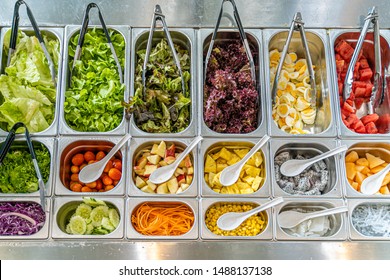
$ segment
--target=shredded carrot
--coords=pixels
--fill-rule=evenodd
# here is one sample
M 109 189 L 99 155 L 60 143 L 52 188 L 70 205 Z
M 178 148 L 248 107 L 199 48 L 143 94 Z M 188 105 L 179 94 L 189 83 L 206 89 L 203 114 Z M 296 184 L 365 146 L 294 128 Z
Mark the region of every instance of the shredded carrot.
M 138 207 L 131 217 L 131 221 L 135 230 L 144 235 L 157 235 L 159 236 L 180 235 L 184 234 L 190 230 L 194 221 L 194 215 L 191 209 L 186 204 L 156 204 L 152 203 L 148 205 L 147 201 Z

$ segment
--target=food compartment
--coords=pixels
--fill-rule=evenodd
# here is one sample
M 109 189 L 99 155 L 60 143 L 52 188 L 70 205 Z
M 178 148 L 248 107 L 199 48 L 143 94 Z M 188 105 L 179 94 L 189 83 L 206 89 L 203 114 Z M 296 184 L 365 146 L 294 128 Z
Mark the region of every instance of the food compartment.
M 20 61 L 16 67 L 26 68 L 26 71 L 17 71 L 13 69 L 12 73 L 19 73 L 18 76 L 12 75 L 17 80 L 23 80 L 23 85 L 15 82 L 10 82 L 6 79 L 2 78 L 0 84 L 1 84 L 0 91 L 8 91 L 10 87 L 17 88 L 17 95 L 7 93 L 9 100 L 5 100 L 4 96 L 0 92 L 0 105 L 3 105 L 0 114 L 2 119 L 10 119 L 9 124 L 5 122 L 0 122 L 0 136 L 6 136 L 12 125 L 19 121 L 25 122 L 32 136 L 55 136 L 58 132 L 58 122 L 60 111 L 59 107 L 61 92 L 62 70 L 62 59 L 64 30 L 61 28 L 40 28 L 43 37 L 56 69 L 56 86 L 46 87 L 52 81 L 49 69 L 43 71 L 39 70 L 39 64 L 27 66 Z M 1 59 L 0 72 L 2 76 L 4 74 L 7 66 L 8 50 L 4 51 L 4 45 L 9 45 L 10 28 L 4 28 L 1 30 L 0 47 L 0 55 Z M 35 45 L 39 43 L 32 28 L 19 28 L 19 32 L 22 32 L 28 36 L 36 38 Z M 45 57 L 43 51 L 35 53 L 37 55 L 30 58 L 39 60 Z M 57 48 L 53 42 L 57 41 L 58 47 L 58 52 L 56 56 L 52 56 L 52 49 Z M 18 45 L 17 43 L 16 49 L 18 53 L 24 53 L 17 46 L 26 46 L 26 41 L 24 44 Z M 25 98 L 26 104 L 21 104 L 18 98 Z M 37 86 L 23 87 L 27 84 L 27 80 L 31 81 L 29 83 Z M 37 98 L 32 99 L 31 94 Z M 16 115 L 22 116 L 15 119 Z
M 258 140 L 243 141 L 238 139 L 231 139 L 224 141 L 213 139 L 203 139 L 201 146 L 201 150 L 199 162 L 202 178 L 200 180 L 202 187 L 202 196 L 244 196 L 267 197 L 270 195 L 268 164 L 269 163 L 267 143 L 253 155 L 245 164 L 236 183 L 230 186 L 223 186 L 218 179 L 223 169 L 238 162 L 248 153 Z
M 0 199 L 0 240 L 33 240 L 48 239 L 49 235 L 49 231 L 51 207 L 51 201 L 48 197 L 46 200 L 46 206 L 45 210 L 42 209 L 39 198 L 10 198 L 4 199 Z
M 287 136 L 291 134 L 300 137 L 329 137 L 336 136 L 336 126 L 335 122 L 333 100 L 329 90 L 331 87 L 331 67 L 327 59 L 328 51 L 327 36 L 325 30 L 306 30 L 306 34 L 307 42 L 314 70 L 316 87 L 316 100 L 315 104 L 311 104 L 312 97 L 310 92 L 311 88 L 304 49 L 299 32 L 294 32 L 292 36 L 291 41 L 280 76 L 278 86 L 278 90 L 274 100 L 272 100 L 272 90 L 273 82 L 285 43 L 288 35 L 288 31 L 272 30 L 265 30 L 264 34 L 266 79 L 266 88 L 271 99 L 268 105 L 269 131 L 272 136 Z
M 312 158 L 318 155 L 338 147 L 337 141 L 329 139 L 323 139 L 319 145 L 315 139 L 302 139 L 298 141 L 291 139 L 284 140 L 276 139 L 272 139 L 271 142 L 270 156 L 272 157 L 272 168 L 274 176 L 272 177 L 273 195 L 278 196 L 311 197 L 341 197 L 342 193 L 341 184 L 339 178 L 339 167 L 338 163 L 341 157 L 337 155 L 324 159 L 314 164 L 307 168 L 299 175 L 292 177 L 285 176 L 281 174 L 280 167 L 283 163 L 290 159 L 303 159 Z
M 238 71 L 240 67 L 245 68 L 245 63 L 247 60 L 247 54 L 239 51 L 242 44 L 238 31 L 228 30 L 219 30 L 212 49 L 219 49 L 220 51 L 217 56 L 211 55 L 207 69 L 207 73 L 204 73 L 205 67 L 205 60 L 213 33 L 213 29 L 202 29 L 199 33 L 199 40 L 198 44 L 199 56 L 199 69 L 198 73 L 199 85 L 199 89 L 203 93 L 199 95 L 199 121 L 200 133 L 205 136 L 218 137 L 235 137 L 244 136 L 259 137 L 263 135 L 267 132 L 267 126 L 265 114 L 265 99 L 264 88 L 261 87 L 263 81 L 262 67 L 263 63 L 261 54 L 262 50 L 261 40 L 262 34 L 262 30 L 251 30 L 246 33 L 249 46 L 251 50 L 254 61 L 256 77 L 256 85 L 251 84 L 252 80 L 250 70 L 242 71 Z M 236 65 L 229 68 L 223 63 L 236 61 Z M 215 81 L 213 85 L 211 80 Z
M 8 196 L 25 197 L 39 196 L 39 189 L 38 180 L 27 142 L 22 138 L 18 137 L 12 144 L 8 153 L 0 167 L 0 196 L 4 197 Z M 56 155 L 56 143 L 54 139 L 44 138 L 37 138 L 33 137 L 32 141 L 38 164 L 45 186 L 45 196 L 51 196 L 54 174 Z M 4 144 L 5 139 L 0 139 L 0 145 Z
M 350 199 L 348 203 L 349 209 L 350 230 L 351 240 L 390 240 L 390 202 L 376 199 L 365 200 L 357 199 Z
M 349 147 L 342 161 L 344 174 L 343 175 L 346 188 L 346 193 L 347 197 L 389 198 L 390 192 L 390 172 L 386 175 L 380 187 L 378 185 L 378 192 L 373 195 L 364 194 L 360 192 L 360 187 L 364 179 L 378 172 L 387 166 L 390 161 L 390 144 L 379 140 L 372 140 L 368 142 L 364 142 L 351 140 L 344 140 L 343 142 Z
M 368 32 L 362 46 L 362 56 L 360 56 L 355 67 L 354 79 L 351 97 L 347 100 L 342 101 L 344 82 L 350 59 L 360 35 L 360 31 L 334 31 L 330 33 L 332 59 L 334 64 L 333 68 L 334 92 L 336 98 L 335 102 L 339 110 L 338 115 L 339 123 L 339 133 L 342 138 L 349 137 L 373 136 L 378 137 L 385 137 L 389 135 L 390 123 L 390 98 L 388 89 L 384 92 L 383 103 L 375 108 L 374 114 L 369 114 L 368 107 L 368 102 L 370 98 L 374 81 L 375 65 L 374 43 L 373 32 Z M 389 82 L 387 70 L 390 64 L 389 45 L 387 38 L 384 35 L 389 33 L 381 31 L 380 40 L 381 63 L 383 68 L 381 72 L 382 77 L 388 85 Z M 375 100 L 379 101 L 380 97 Z
M 84 195 L 88 194 L 99 195 L 124 195 L 125 181 L 126 159 L 125 155 L 126 145 L 121 148 L 107 164 L 101 176 L 95 181 L 91 183 L 85 184 L 79 181 L 78 174 L 83 167 L 96 161 L 101 159 L 108 154 L 115 144 L 119 142 L 122 138 L 114 137 L 106 137 L 82 138 L 76 141 L 72 138 L 64 137 L 59 140 L 59 145 L 57 171 L 56 195 Z
M 198 178 L 197 147 L 194 148 L 190 154 L 186 156 L 174 173 L 173 177 L 166 182 L 159 184 L 153 184 L 148 179 L 151 173 L 157 168 L 174 163 L 175 160 L 179 155 L 193 139 L 185 139 L 181 140 L 165 138 L 161 140 L 159 139 L 150 139 L 134 138 L 131 142 L 130 150 L 132 153 L 131 163 L 129 167 L 129 193 L 130 196 L 189 196 L 194 197 L 198 195 L 197 182 Z
M 84 197 L 81 199 L 69 198 L 60 198 L 56 197 L 54 201 L 54 218 L 52 230 L 52 237 L 55 239 L 116 239 L 123 238 L 124 234 L 123 222 L 124 216 L 124 202 L 122 198 L 100 198 Z
M 151 69 L 148 69 L 146 75 L 146 84 L 147 88 L 152 88 L 154 97 L 148 100 L 148 107 L 136 106 L 131 103 L 133 112 L 130 121 L 130 134 L 137 137 L 190 137 L 195 136 L 197 131 L 196 116 L 196 96 L 195 79 L 196 75 L 195 58 L 196 51 L 194 49 L 195 33 L 193 29 L 188 29 L 184 28 L 180 29 L 170 28 L 169 31 L 181 64 L 182 70 L 184 76 L 186 91 L 186 95 L 182 95 L 182 86 L 180 77 L 173 56 L 170 56 L 169 63 L 164 61 L 167 66 L 164 69 L 157 71 L 155 66 L 153 69 L 156 73 L 151 74 Z M 149 33 L 149 29 L 139 28 L 134 28 L 132 31 L 133 40 L 132 47 L 131 92 L 130 100 L 135 100 L 135 95 L 139 99 L 144 100 L 142 89 L 142 77 L 143 59 L 147 45 Z M 172 53 L 167 43 L 166 36 L 162 30 L 156 30 L 153 34 L 152 45 L 149 61 L 149 66 L 154 61 L 153 57 L 158 57 L 154 60 L 158 60 L 162 53 L 168 54 Z M 164 85 L 159 86 L 160 82 Z M 166 43 L 162 43 L 163 39 Z M 153 82 L 154 84 L 148 85 Z
M 346 240 L 347 236 L 347 221 L 345 213 L 341 213 L 309 219 L 290 229 L 280 227 L 278 220 L 278 215 L 285 211 L 296 211 L 306 213 L 324 210 L 337 207 L 344 206 L 343 200 L 339 199 L 328 199 L 330 200 L 304 198 L 306 199 L 285 199 L 285 202 L 275 207 L 275 218 L 276 240 L 302 240 L 306 241 L 331 240 Z
M 122 135 L 126 132 L 126 123 L 125 112 L 122 102 L 128 99 L 128 85 L 129 65 L 130 41 L 129 28 L 126 26 L 113 26 L 108 29 L 115 50 L 122 68 L 123 78 L 123 84 L 121 84 L 116 64 L 112 57 L 112 53 L 107 42 L 107 40 L 101 27 L 88 27 L 80 58 L 75 65 L 72 73 L 74 50 L 76 47 L 79 36 L 80 26 L 69 25 L 65 29 L 65 38 L 66 46 L 64 58 L 64 76 L 62 88 L 61 105 L 61 113 L 59 125 L 60 134 L 65 135 L 94 135 L 99 134 Z M 83 68 L 84 60 L 89 66 Z
M 217 225 L 217 221 L 220 216 L 228 212 L 246 212 L 269 201 L 270 200 L 264 199 L 232 198 L 222 199 L 224 200 L 213 198 L 205 198 L 200 201 L 202 218 L 201 233 L 201 238 L 205 240 L 227 240 L 231 239 L 244 240 L 270 240 L 273 238 L 272 227 L 272 209 L 270 208 L 252 216 L 246 220 L 237 228 L 233 230 L 227 231 L 219 229 Z
M 180 199 L 174 198 L 161 198 L 150 200 L 144 198 L 130 198 L 127 200 L 126 217 L 127 238 L 133 240 L 145 239 L 146 240 L 195 240 L 199 238 L 198 221 L 198 200 L 191 198 L 184 198 Z

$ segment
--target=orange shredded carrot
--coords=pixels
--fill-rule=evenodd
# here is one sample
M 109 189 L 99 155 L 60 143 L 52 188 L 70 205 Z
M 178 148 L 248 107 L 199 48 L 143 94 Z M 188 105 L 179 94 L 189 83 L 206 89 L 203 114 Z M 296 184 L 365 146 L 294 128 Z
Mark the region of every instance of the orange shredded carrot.
M 186 204 L 156 204 L 152 203 L 148 205 L 147 201 L 138 207 L 131 217 L 131 221 L 135 230 L 144 235 L 173 236 L 184 234 L 190 230 L 194 222 L 194 215 L 191 209 Z

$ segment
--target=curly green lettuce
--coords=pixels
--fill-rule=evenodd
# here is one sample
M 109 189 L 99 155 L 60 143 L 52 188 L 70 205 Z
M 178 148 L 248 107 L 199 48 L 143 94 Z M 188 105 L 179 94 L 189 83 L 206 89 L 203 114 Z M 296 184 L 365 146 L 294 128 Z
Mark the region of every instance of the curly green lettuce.
M 38 191 L 39 188 L 38 181 L 31 156 L 28 149 L 12 149 L 11 149 L 4 159 L 3 163 L 0 167 L 0 192 L 5 193 L 30 193 Z M 50 154 L 46 147 L 42 144 L 34 145 L 34 147 L 38 164 L 44 182 L 47 182 L 50 172 Z
M 23 122 L 32 134 L 46 130 L 54 120 L 54 114 L 56 98 L 56 89 L 51 77 L 49 65 L 39 42 L 35 36 L 29 36 L 19 30 L 16 48 L 11 58 L 10 65 L 5 68 L 5 73 L 0 76 L 0 126 L 4 131 L 9 131 L 16 122 Z M 53 39 L 43 35 L 45 44 L 56 68 L 58 67 L 60 44 L 57 39 Z M 8 54 L 10 31 L 8 31 L 4 38 L 4 44 L 3 51 Z
M 86 32 L 80 60 L 77 61 L 73 70 L 71 80 L 71 86 L 65 93 L 64 114 L 67 124 L 73 129 L 77 131 L 88 132 L 103 132 L 110 131 L 118 127 L 122 120 L 124 110 L 122 104 L 124 96 L 125 85 L 120 83 L 120 79 L 116 63 L 112 54 L 106 38 L 102 29 L 90 29 Z M 118 31 L 110 30 L 111 40 L 123 70 L 125 59 L 125 41 L 122 35 Z M 79 32 L 69 40 L 69 67 L 72 68 L 75 51 L 79 36 Z
M 137 126 L 144 131 L 151 133 L 176 133 L 184 130 L 188 127 L 190 120 L 190 107 L 191 102 L 189 89 L 190 75 L 190 58 L 187 50 L 183 49 L 178 45 L 174 45 L 179 58 L 182 70 L 185 87 L 185 92 L 183 92 L 181 78 L 178 71 L 171 51 L 165 39 L 162 39 L 151 51 L 148 63 L 146 68 L 145 97 L 143 93 L 142 78 L 142 71 L 146 50 L 142 49 L 137 52 L 138 59 L 135 71 L 135 93 L 129 103 L 123 103 L 127 109 L 128 113 L 133 114 Z

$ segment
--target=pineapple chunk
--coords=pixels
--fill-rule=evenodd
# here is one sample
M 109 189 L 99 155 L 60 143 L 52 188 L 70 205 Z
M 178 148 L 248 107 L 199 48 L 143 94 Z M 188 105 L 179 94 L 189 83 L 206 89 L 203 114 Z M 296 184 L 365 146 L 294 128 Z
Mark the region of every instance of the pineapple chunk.
M 261 169 L 253 166 L 250 166 L 246 164 L 244 165 L 245 173 L 250 176 L 255 177 L 260 175 Z
M 254 190 L 252 191 L 256 191 L 258 190 L 263 179 L 262 177 L 256 176 L 251 186 L 251 188 Z
M 251 188 L 246 188 L 248 189 L 240 189 L 240 194 L 249 194 L 254 192 L 255 191 Z
M 245 149 L 247 148 L 243 149 L 234 149 L 234 152 L 242 159 L 249 151 L 249 149 Z
M 346 170 L 347 178 L 352 180 L 354 179 L 357 172 L 355 168 L 355 163 L 350 162 L 346 162 Z
M 378 157 L 376 157 L 370 154 L 371 153 L 366 153 L 366 157 L 369 163 L 369 165 L 370 169 L 374 168 L 384 163 L 385 161 Z
M 218 152 L 212 155 L 212 159 L 217 160 L 219 158 L 220 154 L 220 152 Z
M 263 162 L 263 158 L 261 152 L 256 152 L 254 156 L 255 158 L 255 166 L 257 167 L 261 166 L 261 165 Z
M 210 186 L 213 186 L 214 178 L 216 175 L 215 173 L 211 172 L 210 171 L 208 178 L 208 182 L 207 180 L 205 181 L 209 183 Z
M 229 161 L 231 158 L 231 152 L 230 152 L 224 147 L 220 150 L 219 155 L 219 157 L 227 161 Z
M 209 172 L 217 173 L 217 166 L 215 160 L 209 155 L 207 155 L 206 159 L 204 172 L 210 173 Z
M 213 181 L 211 186 L 214 187 L 222 188 L 222 184 L 221 184 L 219 179 L 221 174 L 221 172 L 218 173 L 214 176 Z
M 369 163 L 367 159 L 365 158 L 361 158 L 359 159 L 355 162 L 357 166 L 358 165 L 365 166 L 369 166 Z
M 358 160 L 359 158 L 359 156 L 357 152 L 356 151 L 352 151 L 346 155 L 345 160 L 347 162 L 354 162 Z
M 232 185 L 224 188 L 226 189 L 228 194 L 239 194 L 240 192 L 240 188 L 236 185 L 238 184 L 234 184 Z
M 248 184 L 244 182 L 237 182 L 236 184 L 239 189 L 239 190 L 251 188 L 252 187 Z
M 228 161 L 227 162 L 228 165 L 232 165 L 236 163 L 240 160 L 240 156 L 239 158 L 236 154 L 231 154 L 231 159 Z
M 245 176 L 247 177 L 242 178 L 242 180 L 251 185 L 255 179 L 256 178 L 249 176 Z
M 217 172 L 220 172 L 227 167 L 229 166 L 226 164 L 218 164 L 217 162 Z

